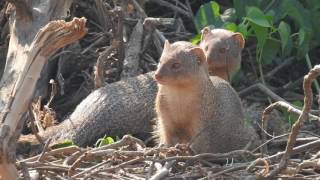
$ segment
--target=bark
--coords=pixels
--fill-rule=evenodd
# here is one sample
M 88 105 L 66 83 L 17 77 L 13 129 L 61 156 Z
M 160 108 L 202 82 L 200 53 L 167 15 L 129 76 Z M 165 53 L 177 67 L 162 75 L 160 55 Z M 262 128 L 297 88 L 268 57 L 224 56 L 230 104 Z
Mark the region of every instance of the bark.
M 75 41 L 84 36 L 86 32 L 85 23 L 85 19 L 75 19 L 69 23 L 62 21 L 53 21 L 48 24 L 48 22 L 65 16 L 71 4 L 71 0 L 54 0 L 38 1 L 19 1 L 9 0 L 7 1 L 15 5 L 15 13 L 12 14 L 9 20 L 10 28 L 10 39 L 5 69 L 0 84 L 0 118 L 1 122 L 0 127 L 0 173 L 3 179 L 18 179 L 18 173 L 14 165 L 15 159 L 15 152 L 16 140 L 19 136 L 21 127 L 24 122 L 24 118 L 34 94 L 35 88 L 41 72 L 49 57 L 60 48 Z
M 122 77 L 126 78 L 129 77 L 138 76 L 136 75 L 141 74 L 141 71 L 139 67 L 139 63 L 141 50 L 141 47 L 143 39 L 143 25 L 140 19 L 135 26 L 133 30 L 128 44 L 127 49 L 125 53 L 124 65 L 123 66 Z

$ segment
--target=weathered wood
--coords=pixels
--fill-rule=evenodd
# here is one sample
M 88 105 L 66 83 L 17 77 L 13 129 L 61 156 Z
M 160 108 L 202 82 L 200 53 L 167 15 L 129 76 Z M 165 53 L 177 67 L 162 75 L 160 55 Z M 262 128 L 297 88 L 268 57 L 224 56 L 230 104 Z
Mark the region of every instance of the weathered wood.
M 129 44 L 128 42 L 126 53 L 125 51 L 125 56 L 122 74 L 122 77 L 126 78 L 129 77 L 137 76 L 137 75 L 141 74 L 141 69 L 139 68 L 139 64 L 141 48 L 142 43 L 143 39 L 143 25 L 140 19 L 136 24 L 134 28 L 130 37 Z
M 9 0 L 15 5 L 16 13 L 12 13 L 10 20 L 10 39 L 5 69 L 0 84 L 0 118 L 1 122 L 0 129 L 0 173 L 3 179 L 18 179 L 18 174 L 13 164 L 15 160 L 15 148 L 16 140 L 21 132 L 16 129 L 21 129 L 24 119 L 25 114 L 33 97 L 34 91 L 41 72 L 49 57 L 60 48 L 75 41 L 84 36 L 86 32 L 85 23 L 85 19 L 75 19 L 69 23 L 62 21 L 54 21 L 47 24 L 48 22 L 65 16 L 71 4 L 72 0 L 41 1 L 41 6 L 39 1 L 19 1 Z

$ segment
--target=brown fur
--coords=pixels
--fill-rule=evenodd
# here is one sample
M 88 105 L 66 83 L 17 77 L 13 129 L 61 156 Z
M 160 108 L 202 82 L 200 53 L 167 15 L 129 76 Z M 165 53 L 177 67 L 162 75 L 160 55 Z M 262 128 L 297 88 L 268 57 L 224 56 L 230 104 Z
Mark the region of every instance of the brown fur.
M 241 63 L 241 52 L 244 47 L 245 42 L 243 36 L 239 33 L 234 33 L 228 30 L 220 29 L 215 29 L 211 30 L 207 27 L 202 30 L 202 36 L 200 46 L 205 51 L 207 58 L 207 62 L 209 67 L 209 71 L 210 75 L 214 76 L 218 76 L 222 78 L 227 81 L 230 81 L 233 75 L 240 69 Z
M 170 146 L 180 143 L 187 143 L 193 140 L 191 147 L 197 152 L 225 152 L 243 147 L 250 141 L 251 137 L 256 137 L 254 130 L 249 126 L 245 125 L 240 99 L 232 88 L 229 83 L 217 77 L 209 77 L 206 60 L 203 50 L 198 47 L 193 46 L 180 42 L 170 44 L 166 42 L 155 77 L 158 83 L 158 91 L 155 104 L 156 112 L 158 116 L 158 134 L 160 138 L 160 143 Z

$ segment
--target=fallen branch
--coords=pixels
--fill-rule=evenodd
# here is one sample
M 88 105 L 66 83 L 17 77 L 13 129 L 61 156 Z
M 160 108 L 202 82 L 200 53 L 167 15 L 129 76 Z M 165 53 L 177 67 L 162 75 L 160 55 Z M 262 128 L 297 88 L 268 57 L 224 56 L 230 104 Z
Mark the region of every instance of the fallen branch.
M 67 22 L 59 20 L 50 22 L 45 26 L 35 35 L 34 39 L 30 44 L 30 46 L 27 50 L 28 54 L 23 54 L 27 59 L 23 59 L 25 62 L 22 70 L 18 77 L 14 82 L 13 88 L 4 85 L 0 87 L 6 92 L 9 87 L 10 91 L 9 100 L 7 99 L 6 94 L 1 94 L 2 101 L 8 100 L 8 103 L 4 106 L 0 103 L 1 112 L 3 113 L 0 118 L 2 123 L 0 129 L 1 134 L 0 143 L 0 157 L 1 155 L 0 173 L 4 179 L 16 179 L 18 176 L 16 169 L 13 164 L 15 160 L 15 148 L 16 140 L 20 133 L 15 130 L 22 124 L 25 118 L 23 118 L 28 109 L 31 102 L 37 81 L 40 76 L 40 72 L 51 55 L 56 52 L 60 48 L 77 40 L 85 35 L 87 31 L 85 27 L 86 18 L 74 18 L 71 22 Z M 9 80 L 4 77 L 0 84 L 5 83 Z
M 295 122 L 289 135 L 289 137 L 285 152 L 281 159 L 279 166 L 270 172 L 267 176 L 267 178 L 272 178 L 276 176 L 278 174 L 284 169 L 285 169 L 288 163 L 289 158 L 292 153 L 293 147 L 296 141 L 297 136 L 299 132 L 299 130 L 302 124 L 307 120 L 309 115 L 309 111 L 310 111 L 313 98 L 313 92 L 312 94 L 311 84 L 314 79 L 318 76 L 320 75 L 320 65 L 318 65 L 311 69 L 310 71 L 304 78 L 303 88 L 305 93 L 304 104 L 302 112 L 297 121 Z
M 297 115 L 301 116 L 302 112 L 298 109 L 295 108 L 286 102 L 280 101 L 279 101 L 270 105 L 266 108 L 265 109 L 262 114 L 262 127 L 263 131 L 267 130 L 268 128 L 268 119 L 267 117 L 272 111 L 273 110 L 277 108 L 279 109 L 283 108 L 287 109 L 287 112 L 296 114 Z M 309 117 L 316 120 L 320 121 L 320 117 L 310 114 L 309 113 Z M 266 133 L 262 133 L 262 141 L 265 142 L 266 140 Z M 266 152 L 266 150 L 263 151 Z

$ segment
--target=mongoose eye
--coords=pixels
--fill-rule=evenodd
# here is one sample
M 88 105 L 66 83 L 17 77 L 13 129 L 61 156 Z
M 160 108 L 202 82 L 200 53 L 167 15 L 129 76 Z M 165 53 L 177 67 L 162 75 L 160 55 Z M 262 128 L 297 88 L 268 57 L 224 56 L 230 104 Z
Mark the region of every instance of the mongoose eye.
M 225 53 L 226 52 L 226 48 L 220 48 L 219 51 L 221 53 Z
M 171 67 L 172 69 L 176 69 L 180 68 L 181 64 L 179 63 L 173 63 Z
M 205 46 L 205 51 L 208 51 L 208 46 Z

